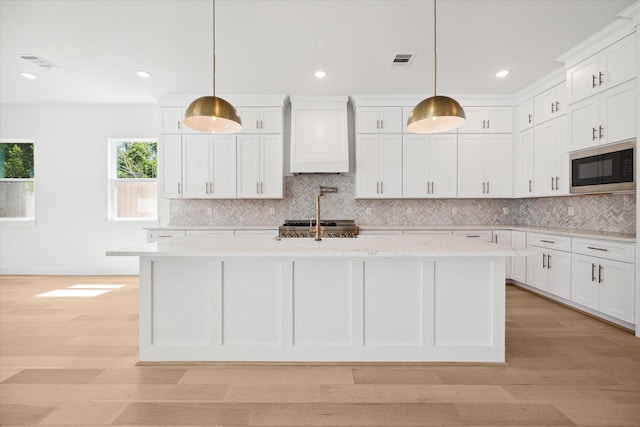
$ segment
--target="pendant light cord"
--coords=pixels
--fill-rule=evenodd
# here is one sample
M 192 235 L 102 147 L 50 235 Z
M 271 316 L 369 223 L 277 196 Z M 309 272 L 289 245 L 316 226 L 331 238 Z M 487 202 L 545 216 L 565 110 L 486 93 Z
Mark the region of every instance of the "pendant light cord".
M 436 8 L 437 0 L 434 0 L 434 96 L 438 95 L 437 94 L 436 90 L 437 86 L 437 33 L 436 29 L 437 21 L 437 17 Z
M 216 93 L 215 77 L 216 71 L 216 55 L 215 32 L 216 28 L 215 11 L 215 0 L 212 0 L 212 30 L 213 44 L 212 42 L 213 48 L 213 97 L 215 97 Z

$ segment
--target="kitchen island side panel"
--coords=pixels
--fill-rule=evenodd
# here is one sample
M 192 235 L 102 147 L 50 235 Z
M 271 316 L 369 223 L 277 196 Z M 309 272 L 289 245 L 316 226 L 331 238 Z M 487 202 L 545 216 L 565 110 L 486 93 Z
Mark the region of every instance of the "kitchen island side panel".
M 319 257 L 315 258 L 213 257 L 165 257 L 141 256 L 140 297 L 140 361 L 145 362 L 190 361 L 307 361 L 504 362 L 504 256 L 446 258 L 400 257 Z

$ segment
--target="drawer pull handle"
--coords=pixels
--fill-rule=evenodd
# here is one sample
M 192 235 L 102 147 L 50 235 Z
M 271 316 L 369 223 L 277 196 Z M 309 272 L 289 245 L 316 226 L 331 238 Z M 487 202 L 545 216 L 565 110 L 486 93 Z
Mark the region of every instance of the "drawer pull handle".
M 541 238 L 540 242 L 548 243 L 553 244 L 555 244 L 555 241 L 547 240 L 542 240 Z
M 608 249 L 604 248 L 601 248 L 588 246 L 587 249 L 590 249 L 600 251 L 608 252 Z
M 478 235 L 468 235 L 465 237 L 470 238 L 478 238 L 482 236 Z

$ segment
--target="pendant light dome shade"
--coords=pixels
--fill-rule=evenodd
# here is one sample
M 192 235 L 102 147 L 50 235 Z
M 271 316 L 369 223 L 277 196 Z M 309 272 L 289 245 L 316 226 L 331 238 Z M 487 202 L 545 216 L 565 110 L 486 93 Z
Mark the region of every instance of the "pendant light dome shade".
M 407 131 L 415 133 L 437 133 L 452 130 L 464 125 L 466 117 L 463 109 L 457 101 L 447 96 L 433 96 L 422 101 L 416 105 L 410 114 L 407 123 Z
M 191 128 L 204 132 L 220 134 L 226 134 L 237 133 L 242 129 L 242 125 L 240 117 L 236 109 L 227 101 L 221 98 L 214 96 L 204 96 L 195 100 L 190 104 L 185 112 L 185 116 L 184 123 Z

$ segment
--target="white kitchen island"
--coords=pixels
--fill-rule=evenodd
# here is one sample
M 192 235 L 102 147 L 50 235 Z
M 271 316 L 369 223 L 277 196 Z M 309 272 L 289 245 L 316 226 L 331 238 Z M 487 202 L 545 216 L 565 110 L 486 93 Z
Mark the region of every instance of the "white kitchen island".
M 220 235 L 179 238 L 108 252 L 109 256 L 140 256 L 140 360 L 145 362 L 162 361 L 390 361 L 503 362 L 505 353 L 505 257 L 527 254 L 504 246 L 457 237 L 435 235 L 361 236 L 349 239 L 277 239 L 272 236 L 248 235 Z

